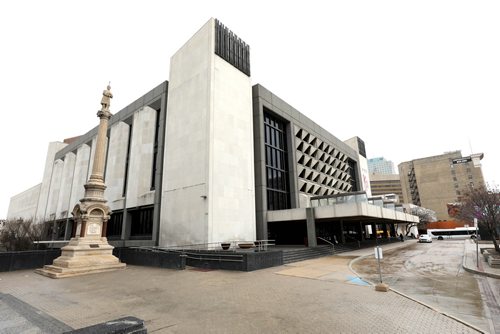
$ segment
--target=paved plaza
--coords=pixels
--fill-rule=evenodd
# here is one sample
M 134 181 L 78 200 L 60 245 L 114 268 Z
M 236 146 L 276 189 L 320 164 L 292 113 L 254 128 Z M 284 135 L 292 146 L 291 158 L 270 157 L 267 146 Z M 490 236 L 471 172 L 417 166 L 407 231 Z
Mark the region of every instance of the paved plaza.
M 348 269 L 351 260 L 372 250 L 363 250 L 340 256 L 332 256 L 251 272 L 237 272 L 191 268 L 182 271 L 134 266 L 128 266 L 126 270 L 64 279 L 52 279 L 27 271 L 0 273 L 0 333 L 60 333 L 71 328 L 75 329 L 131 315 L 144 320 L 149 333 L 429 333 L 476 333 L 481 332 L 469 325 L 392 291 L 386 292 L 376 292 L 372 286 L 360 280 Z

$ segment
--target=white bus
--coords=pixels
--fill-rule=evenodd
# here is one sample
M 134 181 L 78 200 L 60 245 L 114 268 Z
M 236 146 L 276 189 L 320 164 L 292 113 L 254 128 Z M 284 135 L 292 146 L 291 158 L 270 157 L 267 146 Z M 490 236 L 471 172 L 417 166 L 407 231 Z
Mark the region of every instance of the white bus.
M 476 238 L 476 227 L 458 227 L 453 229 L 427 229 L 427 233 L 431 238 L 439 240 L 447 239 L 470 238 Z

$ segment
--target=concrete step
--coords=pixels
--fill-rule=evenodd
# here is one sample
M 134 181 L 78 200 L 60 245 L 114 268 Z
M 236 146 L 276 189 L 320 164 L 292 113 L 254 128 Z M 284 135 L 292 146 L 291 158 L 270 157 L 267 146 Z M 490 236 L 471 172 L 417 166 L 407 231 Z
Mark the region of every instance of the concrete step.
M 324 256 L 328 256 L 333 254 L 333 249 L 329 246 L 320 246 L 314 247 L 299 249 L 285 250 L 283 252 L 283 262 L 284 264 L 296 262 L 315 258 Z

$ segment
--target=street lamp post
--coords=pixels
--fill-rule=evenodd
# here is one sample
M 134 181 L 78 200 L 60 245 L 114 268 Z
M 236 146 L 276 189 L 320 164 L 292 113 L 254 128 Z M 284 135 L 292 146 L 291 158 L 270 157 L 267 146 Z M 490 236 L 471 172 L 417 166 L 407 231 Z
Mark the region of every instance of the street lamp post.
M 475 239 L 476 245 L 476 259 L 477 267 L 479 270 L 479 258 L 478 241 L 478 222 L 477 218 L 474 218 L 474 225 L 476 229 L 476 235 Z

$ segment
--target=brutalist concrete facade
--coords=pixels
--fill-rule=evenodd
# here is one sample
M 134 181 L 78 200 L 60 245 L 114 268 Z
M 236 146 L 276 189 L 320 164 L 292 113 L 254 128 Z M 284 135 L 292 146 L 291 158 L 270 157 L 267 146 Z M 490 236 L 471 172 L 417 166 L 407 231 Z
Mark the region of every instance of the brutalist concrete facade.
M 268 239 L 267 214 L 269 205 L 268 192 L 270 176 L 266 170 L 270 160 L 266 156 L 265 114 L 275 117 L 285 125 L 287 160 L 290 203 L 288 209 L 297 208 L 304 208 L 309 206 L 309 198 L 313 196 L 328 195 L 360 190 L 358 152 L 337 138 L 273 93 L 257 83 L 253 88 L 254 141 L 257 238 L 262 239 Z
M 246 191 L 246 195 L 238 194 L 239 202 L 219 200 L 217 206 L 208 206 L 207 210 L 216 210 L 215 221 L 226 220 L 223 224 L 216 222 L 221 229 L 232 223 L 237 208 L 247 201 L 256 201 L 245 207 L 245 216 L 250 206 L 255 213 L 255 219 L 244 220 L 245 239 L 268 239 L 267 211 L 308 207 L 310 197 L 328 195 L 361 190 L 358 152 L 347 145 L 261 85 L 246 85 L 250 73 L 248 45 L 238 39 L 242 52 L 225 54 L 225 35 L 237 38 L 215 20 L 211 19 L 205 26 L 208 36 L 215 39 L 216 52 L 201 58 L 213 61 L 219 70 L 224 69 L 224 80 L 218 80 L 215 75 L 206 102 L 218 104 L 222 113 L 212 113 L 206 122 L 236 119 L 235 127 L 228 130 L 230 140 L 238 140 L 241 132 L 249 132 L 248 144 L 237 149 L 226 149 L 217 142 L 216 154 L 204 160 L 200 170 L 233 164 L 235 169 L 228 178 L 214 169 L 218 181 L 213 184 L 222 197 L 230 199 L 233 191 Z M 173 202 L 167 200 L 166 191 L 177 191 L 175 187 L 166 189 L 164 180 L 170 175 L 164 164 L 169 162 L 169 141 L 166 132 L 170 125 L 183 123 L 169 118 L 168 110 L 169 82 L 165 81 L 114 115 L 109 124 L 105 179 L 107 187 L 105 196 L 113 213 L 107 227 L 108 241 L 115 246 L 155 246 L 160 244 L 160 231 L 164 234 L 165 246 L 188 242 L 188 239 L 176 241 L 169 238 L 169 233 L 178 234 L 184 230 L 199 228 L 199 224 L 167 224 L 166 219 L 185 214 L 193 207 L 185 202 L 180 212 L 162 217 L 160 213 Z M 43 182 L 26 193 L 12 198 L 8 218 L 22 217 L 55 222 L 54 238 L 67 240 L 75 233 L 70 210 L 83 197 L 84 185 L 91 172 L 97 132 L 96 127 L 69 143 L 53 143 L 49 148 Z M 208 132 L 218 140 L 225 140 L 225 126 L 214 127 L 207 123 Z M 237 77 L 244 92 L 235 95 L 230 78 Z M 238 112 L 249 112 L 249 119 L 231 116 L 232 106 L 239 106 Z M 228 193 L 223 194 L 224 182 L 243 182 L 246 187 L 227 187 Z M 217 235 L 226 235 L 220 231 L 209 238 L 190 242 L 223 242 L 227 240 L 215 240 Z M 242 169 L 251 176 L 243 181 L 235 181 Z M 197 201 L 209 203 L 208 193 L 196 196 Z M 270 129 L 280 136 L 270 139 L 266 133 Z M 197 161 L 198 156 L 194 153 L 190 161 Z M 171 145 L 170 150 L 179 149 L 179 145 Z M 251 169 L 238 164 L 251 164 Z M 195 134 L 192 128 L 186 135 Z M 182 105 L 183 98 L 176 101 Z M 231 104 L 225 105 L 229 97 Z M 207 48 L 204 52 L 214 52 Z M 270 148 L 274 154 L 268 155 Z M 169 228 L 177 229 L 174 233 Z

